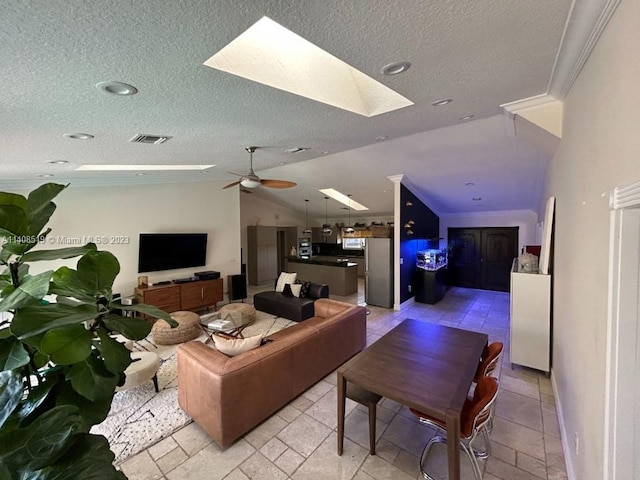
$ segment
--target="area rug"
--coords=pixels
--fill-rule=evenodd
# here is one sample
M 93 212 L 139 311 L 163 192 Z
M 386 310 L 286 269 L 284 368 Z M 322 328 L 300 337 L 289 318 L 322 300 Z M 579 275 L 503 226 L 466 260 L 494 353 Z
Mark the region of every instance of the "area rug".
M 177 345 L 154 345 L 151 335 L 146 339 L 135 343 L 134 350 L 155 352 L 159 355 L 161 362 L 158 372 L 159 393 L 156 393 L 151 381 L 132 389 L 115 393 L 109 414 L 105 421 L 91 429 L 91 433 L 105 435 L 115 456 L 115 464 L 119 463 L 165 438 L 193 420 L 179 407 L 177 399 Z M 260 335 L 266 336 L 295 324 L 295 322 L 257 311 L 255 323 L 245 328 L 242 334 L 246 337 Z M 208 337 L 204 333 L 196 340 L 204 342 Z

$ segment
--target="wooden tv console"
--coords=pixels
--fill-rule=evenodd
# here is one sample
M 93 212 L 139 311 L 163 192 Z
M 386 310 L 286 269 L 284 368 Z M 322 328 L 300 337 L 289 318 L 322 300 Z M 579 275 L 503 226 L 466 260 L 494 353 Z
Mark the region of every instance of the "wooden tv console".
M 197 310 L 212 306 L 216 308 L 218 302 L 223 301 L 223 278 L 211 280 L 202 280 L 185 283 L 176 283 L 157 285 L 146 287 L 136 287 L 135 292 L 136 298 L 139 302 L 155 306 L 169 313 L 181 310 Z

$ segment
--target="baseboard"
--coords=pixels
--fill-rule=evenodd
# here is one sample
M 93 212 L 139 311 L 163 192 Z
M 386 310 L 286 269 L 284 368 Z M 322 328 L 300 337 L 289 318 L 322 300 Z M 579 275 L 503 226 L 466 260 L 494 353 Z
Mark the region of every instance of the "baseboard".
M 574 467 L 571 461 L 572 457 L 568 454 L 572 451 L 569 440 L 571 437 L 566 430 L 562 406 L 562 403 L 558 394 L 558 390 L 554 373 L 552 368 L 551 375 L 551 381 L 558 420 L 561 437 L 561 441 L 567 473 L 568 480 L 577 480 Z
M 408 307 L 414 304 L 415 302 L 415 296 L 413 296 L 401 304 L 394 304 L 393 310 L 399 311 L 404 308 Z

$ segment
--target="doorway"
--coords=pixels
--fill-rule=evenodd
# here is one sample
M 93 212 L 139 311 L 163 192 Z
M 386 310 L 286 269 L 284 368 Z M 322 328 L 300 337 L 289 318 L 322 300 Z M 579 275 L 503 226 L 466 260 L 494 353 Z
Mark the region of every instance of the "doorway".
M 285 230 L 277 230 L 276 235 L 277 233 L 277 275 L 279 276 L 281 272 L 286 271 L 285 262 L 287 254 L 286 251 L 287 246 L 285 236 Z
M 608 315 L 605 408 L 605 436 L 604 459 L 605 479 L 628 480 L 640 478 L 640 423 L 636 421 L 640 414 L 640 384 L 637 380 L 637 372 L 640 365 L 640 182 L 630 186 L 616 188 L 612 194 L 610 230 L 609 311 Z
M 485 227 L 481 228 L 448 228 L 448 242 L 454 246 L 449 261 L 450 281 L 451 285 L 456 286 L 508 292 L 510 285 L 510 275 L 513 259 L 518 256 L 518 235 L 519 227 Z

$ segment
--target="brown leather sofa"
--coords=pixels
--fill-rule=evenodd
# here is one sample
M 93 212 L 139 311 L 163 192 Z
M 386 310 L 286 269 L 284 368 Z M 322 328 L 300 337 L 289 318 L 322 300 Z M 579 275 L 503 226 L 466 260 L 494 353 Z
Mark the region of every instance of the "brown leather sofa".
M 178 350 L 178 399 L 180 407 L 224 449 L 364 348 L 366 339 L 366 315 L 364 307 L 352 305 L 328 299 L 318 299 L 315 303 L 315 317 L 266 337 L 272 341 L 257 348 L 234 357 L 229 357 L 197 341 L 182 344 Z

